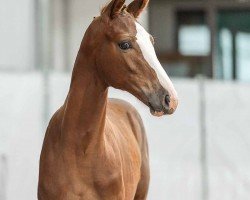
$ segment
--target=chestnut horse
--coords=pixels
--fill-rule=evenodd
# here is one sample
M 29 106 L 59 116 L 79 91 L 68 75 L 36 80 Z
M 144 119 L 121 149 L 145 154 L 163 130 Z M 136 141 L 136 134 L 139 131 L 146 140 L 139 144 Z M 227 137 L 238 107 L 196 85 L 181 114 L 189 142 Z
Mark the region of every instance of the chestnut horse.
M 114 99 L 107 99 L 109 86 L 129 92 L 149 107 L 152 114 L 156 116 L 161 116 L 165 114 L 171 114 L 176 110 L 178 102 L 176 92 L 171 82 L 157 58 L 154 49 L 152 36 L 138 23 L 136 19 L 148 4 L 148 0 L 135 0 L 126 7 L 123 0 L 112 0 L 102 11 L 100 16 L 94 19 L 87 30 L 81 44 L 74 66 L 70 88 L 64 104 L 54 115 L 49 124 L 45 137 L 40 159 L 40 165 L 38 195 L 38 200 L 146 200 L 149 184 L 149 162 L 147 141 L 142 121 L 136 109 L 126 102 Z

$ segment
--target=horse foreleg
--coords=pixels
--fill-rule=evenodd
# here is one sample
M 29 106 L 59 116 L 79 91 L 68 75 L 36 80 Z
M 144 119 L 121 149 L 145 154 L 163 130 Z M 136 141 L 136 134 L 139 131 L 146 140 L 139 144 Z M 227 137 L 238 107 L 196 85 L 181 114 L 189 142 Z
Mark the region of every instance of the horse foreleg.
M 138 184 L 136 193 L 134 199 L 135 200 L 146 200 L 148 192 L 149 187 L 150 173 L 149 167 L 149 163 L 148 159 L 144 157 L 142 161 L 141 172 L 141 178 Z

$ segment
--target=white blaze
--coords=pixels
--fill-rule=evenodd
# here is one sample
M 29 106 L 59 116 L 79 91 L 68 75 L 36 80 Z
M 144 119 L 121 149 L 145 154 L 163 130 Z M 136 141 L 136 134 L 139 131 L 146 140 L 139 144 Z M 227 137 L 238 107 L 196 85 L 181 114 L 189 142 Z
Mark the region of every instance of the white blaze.
M 136 22 L 137 36 L 136 34 L 137 42 L 140 48 L 145 59 L 148 63 L 155 71 L 159 80 L 159 81 L 164 88 L 168 91 L 171 96 L 171 99 L 177 104 L 177 93 L 170 79 L 163 68 L 158 59 L 153 45 L 150 39 L 150 35 L 140 24 Z M 175 107 L 178 105 L 174 105 L 172 105 Z

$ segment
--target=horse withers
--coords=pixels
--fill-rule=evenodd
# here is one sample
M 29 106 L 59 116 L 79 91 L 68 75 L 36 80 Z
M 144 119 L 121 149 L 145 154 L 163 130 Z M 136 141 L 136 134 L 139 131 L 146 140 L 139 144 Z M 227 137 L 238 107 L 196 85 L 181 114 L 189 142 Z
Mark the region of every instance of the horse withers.
M 87 30 L 81 44 L 74 66 L 70 88 L 64 104 L 53 116 L 47 129 L 40 158 L 40 164 L 38 194 L 38 200 L 145 200 L 147 196 L 150 174 L 147 141 L 142 121 L 136 109 L 126 102 L 114 99 L 108 99 L 108 88 L 112 87 L 129 92 L 149 107 L 151 113 L 156 116 L 174 113 L 178 104 L 177 95 L 172 83 L 158 60 L 154 50 L 152 36 L 138 23 L 136 19 L 148 4 L 148 0 L 135 0 L 126 7 L 123 0 L 112 0 L 102 11 L 100 16 L 95 18 Z

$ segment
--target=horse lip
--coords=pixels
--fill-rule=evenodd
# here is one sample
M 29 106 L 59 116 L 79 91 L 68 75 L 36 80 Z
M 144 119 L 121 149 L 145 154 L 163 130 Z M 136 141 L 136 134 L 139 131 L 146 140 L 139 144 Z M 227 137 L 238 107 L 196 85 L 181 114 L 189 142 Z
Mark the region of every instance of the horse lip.
M 152 103 L 148 103 L 148 107 L 150 108 L 150 112 L 153 116 L 160 117 L 164 115 L 172 115 L 175 111 L 175 109 L 171 108 L 165 108 L 163 105 L 162 109 L 156 109 L 150 104 Z
M 160 111 L 155 111 L 151 109 L 150 110 L 151 114 L 156 117 L 160 117 L 164 115 L 165 113 L 162 111 L 158 112 Z
M 153 116 L 160 117 L 166 114 L 167 113 L 163 110 L 165 109 L 159 109 L 161 110 L 157 109 L 156 109 L 150 104 L 152 103 L 148 103 L 150 110 L 150 112 Z

